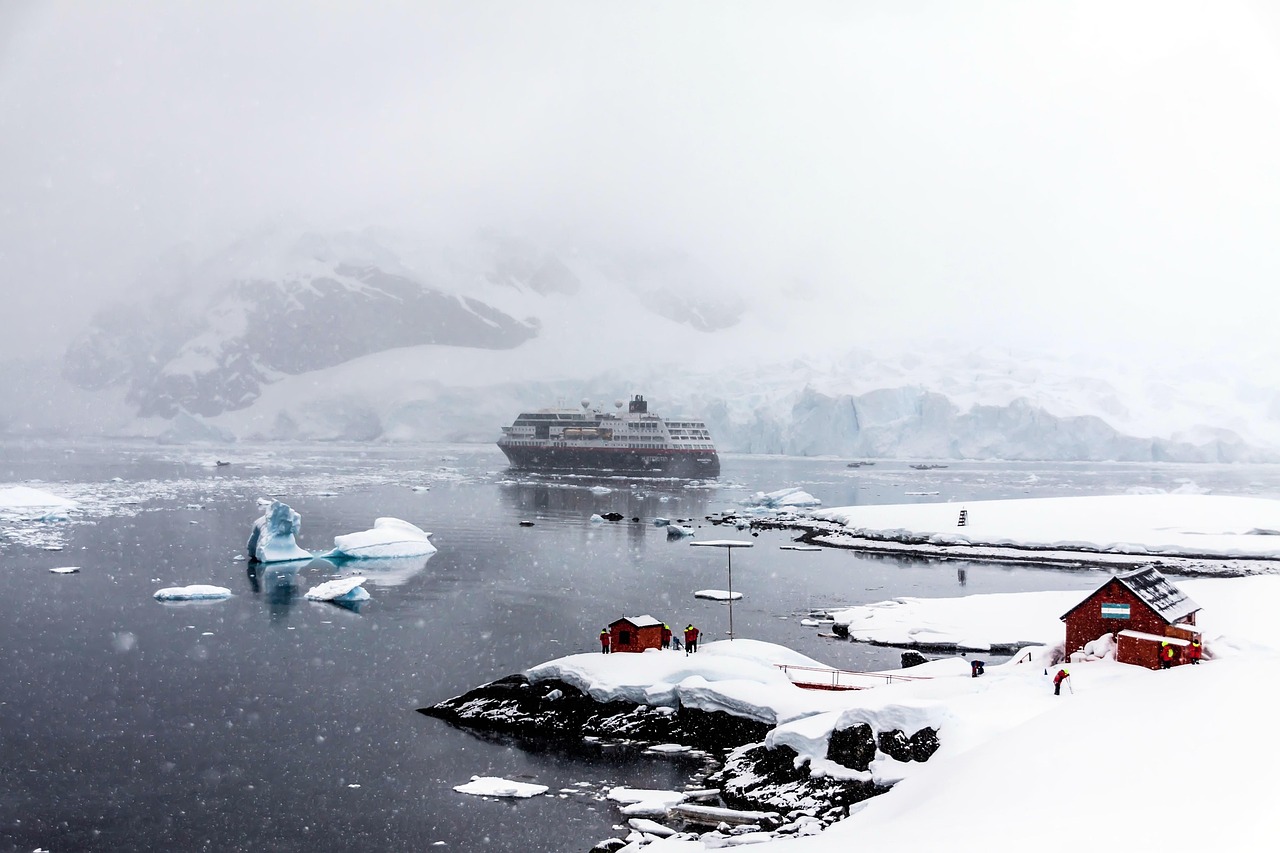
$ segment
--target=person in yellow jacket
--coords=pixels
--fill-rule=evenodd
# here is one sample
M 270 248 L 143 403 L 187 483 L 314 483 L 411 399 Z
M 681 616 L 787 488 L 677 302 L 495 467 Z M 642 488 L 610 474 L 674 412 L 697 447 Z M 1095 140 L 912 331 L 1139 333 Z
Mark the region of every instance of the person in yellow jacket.
M 1178 662 L 1179 654 L 1178 647 L 1172 643 L 1166 640 L 1161 642 L 1160 653 L 1160 669 L 1167 669 L 1174 665 Z

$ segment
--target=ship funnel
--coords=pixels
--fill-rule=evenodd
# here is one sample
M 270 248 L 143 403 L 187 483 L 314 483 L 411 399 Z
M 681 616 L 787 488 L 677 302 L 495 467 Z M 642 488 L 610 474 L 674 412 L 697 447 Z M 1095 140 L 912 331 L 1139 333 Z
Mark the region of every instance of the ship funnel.
M 580 402 L 583 409 L 589 408 L 590 404 L 590 400 L 587 398 L 583 398 Z
M 621 409 L 625 402 L 621 399 L 617 399 L 614 404 L 616 408 Z

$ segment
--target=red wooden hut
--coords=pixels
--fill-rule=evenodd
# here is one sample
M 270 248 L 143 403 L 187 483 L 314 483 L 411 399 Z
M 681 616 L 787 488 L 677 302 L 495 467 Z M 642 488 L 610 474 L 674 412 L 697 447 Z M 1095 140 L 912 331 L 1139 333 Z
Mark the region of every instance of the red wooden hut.
M 1180 646 L 1197 634 L 1194 615 L 1201 608 L 1153 566 L 1146 566 L 1112 578 L 1060 618 L 1066 623 L 1066 652 L 1068 656 L 1105 634 L 1112 634 L 1117 640 L 1117 661 L 1157 668 L 1160 642 L 1166 637 L 1177 639 Z M 1181 655 L 1181 662 L 1186 662 L 1186 655 Z
M 622 617 L 609 625 L 611 652 L 641 652 L 649 648 L 660 649 L 662 644 L 662 622 L 649 615 L 634 617 Z

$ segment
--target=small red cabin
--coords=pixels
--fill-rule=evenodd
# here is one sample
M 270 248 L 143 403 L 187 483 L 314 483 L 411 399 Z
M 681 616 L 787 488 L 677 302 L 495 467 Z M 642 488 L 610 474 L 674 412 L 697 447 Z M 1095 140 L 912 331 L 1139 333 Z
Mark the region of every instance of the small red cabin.
M 1153 566 L 1146 566 L 1114 577 L 1060 618 L 1066 623 L 1066 653 L 1068 657 L 1104 634 L 1112 634 L 1117 640 L 1117 661 L 1154 668 L 1158 666 L 1159 641 L 1164 637 L 1177 638 L 1181 645 L 1195 633 L 1195 614 L 1201 608 Z M 1186 655 L 1181 655 L 1180 662 L 1186 662 Z
M 642 652 L 649 648 L 660 649 L 662 645 L 662 622 L 649 615 L 634 617 L 622 617 L 609 625 L 610 647 L 612 652 Z

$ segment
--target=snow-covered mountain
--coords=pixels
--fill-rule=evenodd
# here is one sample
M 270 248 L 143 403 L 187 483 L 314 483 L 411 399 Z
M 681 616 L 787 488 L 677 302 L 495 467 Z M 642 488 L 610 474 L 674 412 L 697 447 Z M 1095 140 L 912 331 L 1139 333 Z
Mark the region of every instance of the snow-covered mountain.
M 443 246 L 380 231 L 325 235 L 274 228 L 192 265 L 171 265 L 152 299 L 106 309 L 67 351 L 61 373 L 74 387 L 40 390 L 46 399 L 0 421 L 0 431 L 33 433 L 56 428 L 57 412 L 101 412 L 75 428 L 96 433 L 164 435 L 167 440 L 297 439 L 493 441 L 518 411 L 589 398 L 601 404 L 642 392 L 661 414 L 703 416 L 724 451 L 863 457 L 1094 460 L 1280 461 L 1280 394 L 1268 364 L 1231 368 L 1092 356 L 1083 358 L 923 340 L 888 347 L 816 347 L 805 324 L 816 306 L 791 300 L 749 301 L 697 259 L 676 253 L 625 256 L 576 248 L 554 249 L 493 232 Z M 13 400 L 24 383 L 15 373 Z

